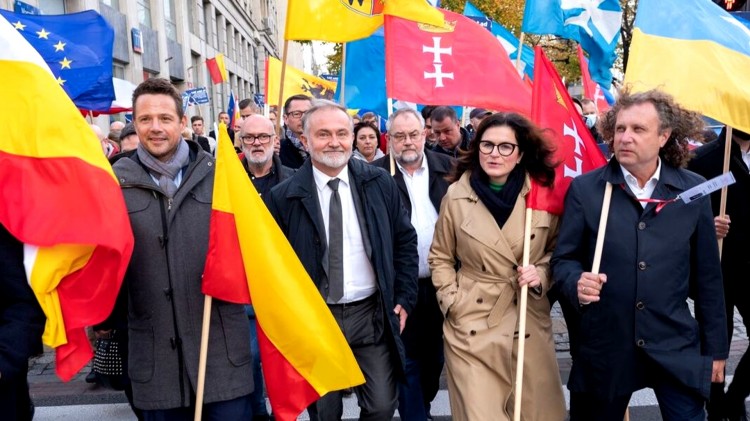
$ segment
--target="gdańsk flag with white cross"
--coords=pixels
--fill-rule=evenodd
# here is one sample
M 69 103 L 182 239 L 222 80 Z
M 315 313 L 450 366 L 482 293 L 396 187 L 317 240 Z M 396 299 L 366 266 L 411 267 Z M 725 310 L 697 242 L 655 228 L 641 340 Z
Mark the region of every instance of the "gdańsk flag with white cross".
M 438 9 L 445 15 L 446 27 L 437 27 L 419 23 L 392 16 L 385 16 L 386 74 L 386 86 L 388 96 L 395 99 L 423 104 L 442 105 L 458 105 L 478 107 L 499 111 L 515 111 L 530 117 L 531 103 L 531 89 L 520 77 L 502 46 L 491 33 L 469 18 L 443 9 Z

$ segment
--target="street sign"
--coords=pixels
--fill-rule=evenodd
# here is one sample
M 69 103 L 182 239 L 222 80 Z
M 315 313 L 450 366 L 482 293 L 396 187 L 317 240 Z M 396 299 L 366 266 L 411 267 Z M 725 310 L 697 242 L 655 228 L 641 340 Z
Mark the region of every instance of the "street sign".
M 209 99 L 207 91 L 205 87 L 201 87 L 197 88 L 191 89 L 186 90 L 183 94 L 183 102 L 189 105 L 196 105 L 207 104 L 209 103 Z
M 254 101 L 257 106 L 262 107 L 265 105 L 265 95 L 263 94 L 254 94 Z

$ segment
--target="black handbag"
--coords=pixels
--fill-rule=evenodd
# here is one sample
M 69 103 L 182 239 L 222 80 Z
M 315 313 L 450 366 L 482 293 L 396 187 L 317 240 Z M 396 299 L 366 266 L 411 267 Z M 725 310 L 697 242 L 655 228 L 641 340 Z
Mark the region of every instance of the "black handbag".
M 112 331 L 99 337 L 95 343 L 95 348 L 93 369 L 98 383 L 103 386 L 115 390 L 123 390 L 127 382 L 127 373 L 124 372 L 123 361 L 128 356 L 124 355 L 124 345 L 120 341 L 125 339 L 120 331 L 112 329 Z

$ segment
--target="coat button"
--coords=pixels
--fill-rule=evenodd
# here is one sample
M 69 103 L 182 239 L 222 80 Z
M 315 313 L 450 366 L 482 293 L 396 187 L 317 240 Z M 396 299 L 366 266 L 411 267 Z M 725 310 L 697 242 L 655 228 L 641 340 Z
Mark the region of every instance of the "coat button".
M 209 166 L 209 167 L 213 165 L 213 163 L 209 161 L 207 165 Z
M 638 339 L 636 343 L 638 347 L 643 347 L 645 345 L 645 341 L 641 339 Z
M 639 222 L 638 227 L 639 230 L 644 230 L 646 227 L 646 223 L 644 222 Z
M 647 266 L 645 262 L 642 261 L 638 263 L 638 268 L 641 270 L 645 270 Z
M 645 307 L 644 303 L 640 301 L 636 304 L 636 308 L 639 310 L 643 310 Z
M 535 234 L 531 234 L 530 236 L 530 240 L 531 238 L 532 240 L 535 238 Z
M 476 331 L 475 330 L 471 330 L 470 333 L 471 337 L 472 336 L 476 335 Z
M 483 297 L 482 299 L 481 297 L 476 300 L 476 301 L 478 304 L 482 304 L 483 302 Z

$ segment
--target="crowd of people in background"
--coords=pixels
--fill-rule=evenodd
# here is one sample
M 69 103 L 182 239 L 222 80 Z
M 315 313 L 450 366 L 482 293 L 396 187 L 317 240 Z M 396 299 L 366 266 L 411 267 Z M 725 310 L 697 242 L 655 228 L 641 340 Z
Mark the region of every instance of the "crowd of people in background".
M 750 259 L 744 249 L 749 234 L 750 134 L 735 131 L 729 140 L 722 134 L 700 147 L 707 133 L 701 118 L 657 90 L 634 94 L 624 91 L 611 109 L 600 113 L 592 99 L 575 100 L 576 108 L 608 160 L 607 165 L 572 180 L 562 216 L 536 210 L 526 222 L 526 199 L 532 184 L 555 185 L 554 147 L 543 131 L 523 115 L 473 108 L 464 126 L 453 106 L 404 107 L 385 118 L 369 112 L 359 115 L 331 102 L 296 94 L 265 116 L 247 98 L 239 102 L 240 117 L 228 131 L 242 165 L 337 321 L 367 380 L 366 384 L 327 394 L 307 409 L 312 420 L 341 420 L 343 394 L 354 393 L 361 411 L 360 420 L 391 420 L 397 409 L 403 421 L 428 421 L 442 371 L 446 371 L 452 419 L 459 421 L 508 420 L 513 416 L 520 291 L 529 286 L 522 408 L 523 420 L 622 420 L 633 391 L 653 387 L 664 420 L 704 420 L 746 420 L 744 400 L 750 393 L 750 356 L 744 355 L 725 394 L 724 378 L 735 305 L 745 320 L 750 320 L 743 278 Z M 91 124 L 122 187 L 135 237 L 135 248 L 120 296 L 110 318 L 92 329 L 96 337 L 124 329 L 128 399 L 138 420 L 190 420 L 194 412 L 202 305 L 201 280 L 208 242 L 217 134 L 200 114 L 187 119 L 177 90 L 165 79 L 148 79 L 133 93 L 133 123 L 112 122 L 108 134 Z M 203 416 L 212 419 L 268 421 L 254 309 L 220 301 L 214 304 Z M 738 181 L 729 188 L 726 216 L 719 216 L 718 192 L 689 204 L 673 200 L 679 193 L 721 173 L 723 143 L 732 142 L 730 169 Z M 563 306 L 571 340 L 570 411 L 566 407 L 553 341 L 550 308 L 557 300 Z M 24 359 L 38 351 L 32 341 L 17 350 L 10 371 L 0 350 L 0 408 L 12 395 L 14 408 L 28 405 L 22 382 L 6 387 L 6 373 L 22 377 Z M 20 284 L 0 294 L 0 303 L 23 300 L 17 242 L 0 232 L 0 271 Z M 591 273 L 606 184 L 611 185 L 611 209 L 600 272 Z M 525 223 L 531 224 L 528 264 L 523 265 Z M 229 125 L 230 115 L 221 111 L 217 120 Z M 688 307 L 689 297 L 695 304 L 694 316 Z M 724 240 L 721 260 L 717 239 Z

